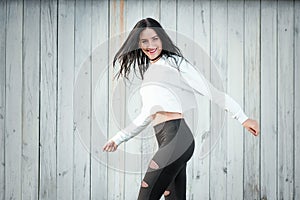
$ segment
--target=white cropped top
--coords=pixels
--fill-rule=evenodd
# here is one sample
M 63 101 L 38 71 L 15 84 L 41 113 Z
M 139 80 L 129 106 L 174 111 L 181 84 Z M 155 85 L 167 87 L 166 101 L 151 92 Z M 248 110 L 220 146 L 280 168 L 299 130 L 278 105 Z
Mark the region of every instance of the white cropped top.
M 231 113 L 232 118 L 237 119 L 241 124 L 248 119 L 244 112 L 238 103 L 227 94 L 216 89 L 200 72 L 195 69 L 195 67 L 184 59 L 180 61 L 181 57 L 175 56 L 179 64 L 179 70 L 175 67 L 175 63 L 172 58 L 163 55 L 159 60 L 154 63 L 150 63 L 148 68 L 144 74 L 144 78 L 141 85 L 140 92 L 142 100 L 142 108 L 140 114 L 125 128 L 119 131 L 115 136 L 111 138 L 118 146 L 123 142 L 128 140 L 138 134 L 148 126 L 152 120 L 152 115 L 159 111 L 176 112 L 182 113 L 185 111 L 196 107 L 197 103 L 195 99 L 195 94 L 199 94 L 207 97 L 226 111 Z

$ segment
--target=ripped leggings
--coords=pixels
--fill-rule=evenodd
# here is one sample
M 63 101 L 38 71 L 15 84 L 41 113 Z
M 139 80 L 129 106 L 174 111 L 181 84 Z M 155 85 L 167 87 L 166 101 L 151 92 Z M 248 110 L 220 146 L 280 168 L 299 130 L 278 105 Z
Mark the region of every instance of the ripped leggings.
M 153 127 L 157 138 L 159 148 L 150 162 L 150 164 L 144 177 L 142 183 L 139 193 L 138 200 L 159 200 L 163 194 L 166 200 L 186 200 L 186 170 L 187 162 L 193 154 L 195 145 L 193 136 L 191 131 L 183 118 L 180 119 L 174 119 L 164 122 L 158 124 Z

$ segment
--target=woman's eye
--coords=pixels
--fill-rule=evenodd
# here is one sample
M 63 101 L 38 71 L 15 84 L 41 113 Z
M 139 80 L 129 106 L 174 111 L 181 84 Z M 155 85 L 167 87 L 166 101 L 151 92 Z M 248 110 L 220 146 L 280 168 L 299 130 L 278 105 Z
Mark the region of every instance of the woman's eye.
M 154 40 L 158 40 L 158 38 L 154 38 Z

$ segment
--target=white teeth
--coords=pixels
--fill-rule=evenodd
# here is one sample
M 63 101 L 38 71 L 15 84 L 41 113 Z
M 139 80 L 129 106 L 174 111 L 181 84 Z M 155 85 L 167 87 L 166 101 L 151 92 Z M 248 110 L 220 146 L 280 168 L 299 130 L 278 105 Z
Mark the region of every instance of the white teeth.
M 153 53 L 157 50 L 155 49 L 153 50 L 149 50 L 150 53 Z

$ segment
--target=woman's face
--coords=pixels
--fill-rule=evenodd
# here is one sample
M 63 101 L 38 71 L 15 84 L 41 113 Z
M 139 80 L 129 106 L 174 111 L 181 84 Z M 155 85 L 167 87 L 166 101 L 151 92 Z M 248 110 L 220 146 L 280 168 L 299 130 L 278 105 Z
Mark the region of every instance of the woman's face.
M 159 56 L 162 51 L 162 43 L 159 37 L 156 32 L 153 29 L 149 28 L 145 28 L 140 34 L 139 46 L 142 50 L 148 57 L 151 60 Z

